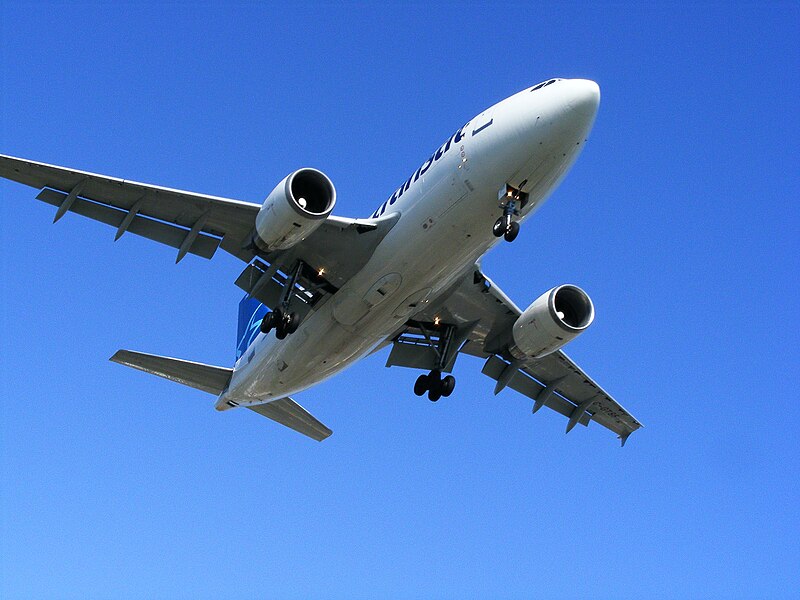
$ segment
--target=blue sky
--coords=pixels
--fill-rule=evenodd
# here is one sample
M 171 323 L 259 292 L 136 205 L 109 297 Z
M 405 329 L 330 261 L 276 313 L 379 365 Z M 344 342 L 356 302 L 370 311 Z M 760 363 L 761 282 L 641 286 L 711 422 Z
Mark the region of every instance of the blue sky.
M 553 76 L 594 78 L 603 89 L 600 111 L 590 142 L 568 178 L 512 245 L 500 245 L 484 261 L 485 271 L 521 306 L 559 282 L 578 283 L 596 303 L 597 321 L 567 352 L 645 424 L 621 451 L 612 434 L 597 426 L 564 435 L 565 419 L 545 410 L 531 417 L 529 400 L 508 391 L 495 398 L 479 361 L 464 356 L 456 366 L 458 389 L 435 405 L 412 394 L 415 371 L 384 368 L 385 351 L 296 398 L 336 432 L 320 445 L 248 412 L 215 413 L 211 396 L 107 362 L 116 349 L 129 348 L 229 366 L 234 358 L 240 263 L 222 252 L 210 262 L 190 256 L 176 267 L 173 250 L 130 235 L 113 244 L 113 230 L 70 214 L 52 226 L 53 208 L 34 200 L 35 190 L 0 181 L 0 367 L 2 375 L 0 593 L 4 598 L 480 597 L 557 598 L 791 597 L 800 586 L 798 424 L 800 227 L 797 147 L 800 86 L 800 10 L 796 2 L 740 5 L 437 4 L 375 9 L 372 5 L 144 4 L 6 4 L 0 24 L 0 152 L 140 181 L 260 202 L 281 178 L 299 166 L 319 167 L 336 182 L 339 215 L 366 216 L 452 131 L 481 110 L 520 89 Z

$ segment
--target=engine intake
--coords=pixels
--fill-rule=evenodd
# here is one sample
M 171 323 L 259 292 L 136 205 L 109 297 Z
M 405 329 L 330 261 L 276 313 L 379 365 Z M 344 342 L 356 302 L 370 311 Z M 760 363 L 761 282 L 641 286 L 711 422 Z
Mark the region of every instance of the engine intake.
M 538 298 L 522 313 L 513 326 L 512 333 L 513 342 L 508 350 L 518 359 L 540 358 L 556 351 L 587 329 L 594 319 L 594 309 L 592 301 L 586 293 L 577 286 L 567 284 L 553 288 Z
M 332 181 L 322 172 L 311 168 L 303 168 L 292 173 L 282 180 L 266 198 L 256 218 L 256 243 L 263 249 L 269 251 L 289 248 L 312 233 L 332 213 L 336 200 L 336 193 Z

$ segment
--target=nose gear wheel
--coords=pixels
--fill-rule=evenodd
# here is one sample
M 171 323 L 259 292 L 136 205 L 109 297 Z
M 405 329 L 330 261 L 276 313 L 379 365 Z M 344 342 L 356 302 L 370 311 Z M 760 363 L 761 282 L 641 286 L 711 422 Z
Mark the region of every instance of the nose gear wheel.
M 520 216 L 520 210 L 527 202 L 528 194 L 512 187 L 507 185 L 504 194 L 501 190 L 501 202 L 498 207 L 503 209 L 503 215 L 497 219 L 493 226 L 492 232 L 495 237 L 502 237 L 508 242 L 514 241 L 518 235 L 520 230 L 520 224 L 514 218 Z

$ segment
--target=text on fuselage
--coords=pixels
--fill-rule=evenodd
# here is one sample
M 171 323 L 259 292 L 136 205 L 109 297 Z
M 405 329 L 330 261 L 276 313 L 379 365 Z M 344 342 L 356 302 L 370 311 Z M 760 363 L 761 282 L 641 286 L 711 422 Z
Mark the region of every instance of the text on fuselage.
M 467 122 L 429 157 L 383 204 L 372 214 L 370 218 L 376 218 L 382 216 L 388 207 L 392 205 L 409 189 L 411 185 L 424 175 L 433 164 L 441 159 L 444 154 L 448 152 L 452 146 L 459 143 L 465 136 L 464 131 L 470 122 Z

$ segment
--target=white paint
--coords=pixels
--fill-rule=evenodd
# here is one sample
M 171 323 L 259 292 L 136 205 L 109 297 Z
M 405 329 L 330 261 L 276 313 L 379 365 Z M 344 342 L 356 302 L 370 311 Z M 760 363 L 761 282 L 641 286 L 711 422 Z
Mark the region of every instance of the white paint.
M 346 368 L 371 351 L 459 277 L 500 240 L 492 235 L 492 224 L 501 215 L 496 194 L 508 183 L 531 194 L 519 220 L 527 219 L 553 191 L 579 155 L 594 121 L 600 98 L 598 85 L 589 80 L 560 80 L 539 90 L 526 89 L 487 109 L 464 129 L 465 136 L 428 169 L 385 213 L 400 212 L 400 219 L 379 245 L 368 263 L 330 299 L 304 319 L 297 333 L 278 341 L 273 333 L 258 336 L 250 351 L 255 353 L 253 360 L 237 362 L 229 388 L 216 405 L 223 410 L 228 399 L 241 403 L 286 397 L 301 392 Z M 375 292 L 383 282 L 386 292 L 378 302 Z

